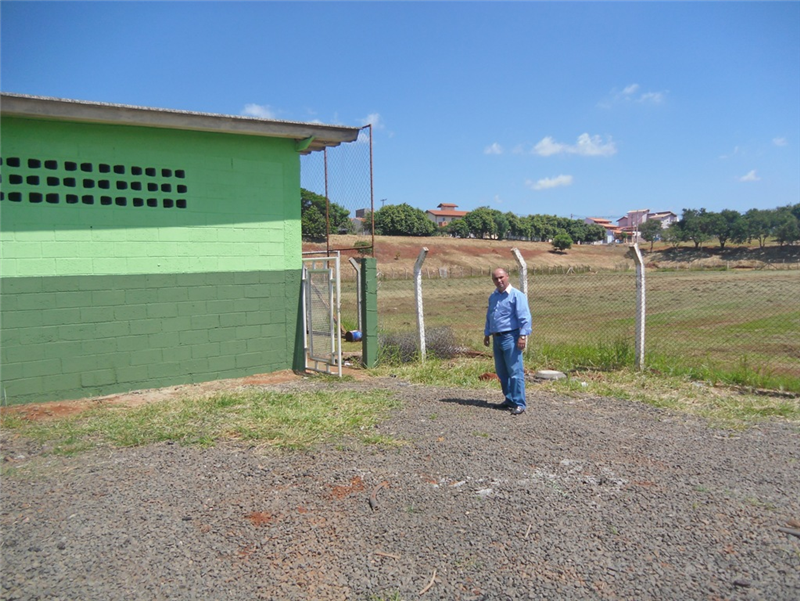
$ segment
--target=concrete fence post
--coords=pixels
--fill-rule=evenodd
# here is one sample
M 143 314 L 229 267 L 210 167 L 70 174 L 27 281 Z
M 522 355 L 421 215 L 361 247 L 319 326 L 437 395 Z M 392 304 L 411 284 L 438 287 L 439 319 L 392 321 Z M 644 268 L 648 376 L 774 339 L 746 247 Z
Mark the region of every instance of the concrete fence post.
M 520 289 L 527 299 L 528 295 L 527 268 L 527 264 L 518 248 L 512 248 L 511 251 L 515 258 L 520 269 Z M 524 352 L 527 355 L 531 345 L 526 345 Z
M 518 248 L 512 248 L 511 251 L 515 258 L 520 269 L 520 290 L 527 296 L 528 292 L 527 273 L 527 265 Z
M 377 366 L 378 354 L 378 316 L 377 293 L 377 263 L 375 258 L 365 256 L 361 261 L 361 268 L 360 273 L 362 296 L 361 312 L 362 328 L 362 362 L 365 367 L 370 368 Z
M 428 247 L 423 247 L 420 252 L 414 268 L 416 308 L 417 315 L 418 337 L 418 345 L 421 361 L 424 362 L 426 357 L 425 333 L 422 290 L 422 267 L 428 252 Z
M 363 332 L 362 321 L 362 288 L 360 264 L 356 258 L 352 257 L 348 260 L 356 272 L 357 302 L 357 330 Z
M 645 291 L 645 270 L 644 261 L 639 248 L 638 243 L 634 243 L 633 248 L 635 252 L 636 272 L 636 292 L 637 296 L 636 305 L 635 344 L 635 361 L 636 369 L 640 370 L 644 369 L 645 340 L 645 322 L 646 314 Z

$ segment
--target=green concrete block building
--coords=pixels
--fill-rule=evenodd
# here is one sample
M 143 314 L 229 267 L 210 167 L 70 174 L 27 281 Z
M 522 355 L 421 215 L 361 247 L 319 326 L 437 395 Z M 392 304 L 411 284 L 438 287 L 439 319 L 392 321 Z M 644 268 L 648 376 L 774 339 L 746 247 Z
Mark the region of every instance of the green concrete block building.
M 303 368 L 301 288 L 300 154 L 357 140 L 359 128 L 300 123 L 9 94 L 1 94 L 0 103 L 0 376 L 4 404 L 65 399 Z

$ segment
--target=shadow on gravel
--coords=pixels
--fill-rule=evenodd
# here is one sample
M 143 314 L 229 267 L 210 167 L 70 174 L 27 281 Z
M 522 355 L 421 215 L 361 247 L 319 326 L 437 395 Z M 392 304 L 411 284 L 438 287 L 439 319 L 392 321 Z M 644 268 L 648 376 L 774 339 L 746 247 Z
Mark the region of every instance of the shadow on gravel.
M 501 407 L 499 403 L 490 403 L 484 400 L 476 399 L 450 398 L 437 399 L 439 402 L 446 403 L 457 404 L 465 406 L 478 407 L 488 409 L 500 409 L 507 410 L 507 407 Z

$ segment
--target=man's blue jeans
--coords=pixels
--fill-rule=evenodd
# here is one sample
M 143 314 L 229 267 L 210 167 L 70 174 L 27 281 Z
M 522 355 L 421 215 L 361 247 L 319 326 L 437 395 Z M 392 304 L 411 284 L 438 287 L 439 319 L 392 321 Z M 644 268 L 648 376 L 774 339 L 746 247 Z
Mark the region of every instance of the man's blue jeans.
M 496 372 L 500 380 L 506 401 L 526 409 L 525 378 L 522 352 L 517 346 L 517 340 L 519 336 L 519 329 L 504 333 L 493 335 L 493 350 Z

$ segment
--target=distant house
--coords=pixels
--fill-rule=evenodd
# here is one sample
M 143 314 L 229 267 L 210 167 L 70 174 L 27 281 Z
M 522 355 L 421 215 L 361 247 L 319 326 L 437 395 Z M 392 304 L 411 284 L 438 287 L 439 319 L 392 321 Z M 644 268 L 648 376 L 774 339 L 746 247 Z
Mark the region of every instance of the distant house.
M 630 211 L 623 217 L 617 220 L 618 226 L 623 229 L 632 231 L 637 229 L 640 224 L 646 221 L 650 212 L 649 209 L 642 209 L 640 210 L 636 210 Z
M 355 217 L 349 218 L 353 226 L 353 230 L 355 234 L 360 234 L 364 233 L 365 229 L 365 220 L 369 212 L 369 209 L 364 208 L 360 209 L 357 209 L 355 213 Z
M 613 243 L 617 237 L 620 231 L 620 227 L 615 225 L 609 219 L 589 217 L 584 220 L 584 223 L 591 225 L 599 225 L 605 229 L 606 233 L 605 240 L 601 243 Z
M 668 211 L 663 212 L 649 213 L 647 217 L 648 220 L 657 220 L 661 222 L 662 230 L 667 228 L 674 223 L 678 222 L 678 217 L 675 213 Z
M 440 227 L 444 227 L 456 219 L 462 218 L 469 212 L 456 210 L 457 204 L 441 203 L 437 206 L 439 210 L 429 210 L 425 212 L 428 218 Z
M 662 229 L 666 229 L 672 224 L 677 222 L 678 218 L 676 214 L 670 211 L 652 212 L 648 209 L 642 209 L 628 212 L 625 216 L 617 220 L 620 229 L 620 233 L 636 242 L 639 238 L 639 226 L 647 220 L 656 220 L 661 222 Z

